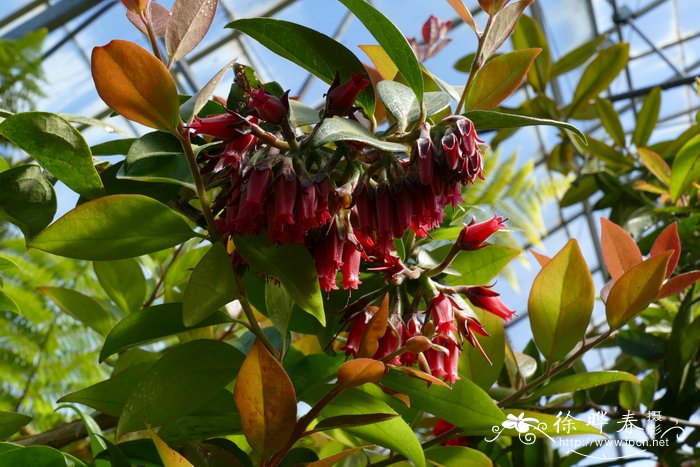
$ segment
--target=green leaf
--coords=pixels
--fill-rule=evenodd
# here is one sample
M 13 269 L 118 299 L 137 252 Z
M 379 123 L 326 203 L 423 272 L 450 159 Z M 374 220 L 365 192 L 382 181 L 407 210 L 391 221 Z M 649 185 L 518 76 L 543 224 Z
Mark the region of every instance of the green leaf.
M 406 82 L 416 95 L 419 103 L 423 103 L 424 82 L 420 65 L 411 47 L 402 32 L 388 19 L 380 12 L 364 0 L 338 0 L 350 10 L 362 23 L 377 41 L 397 67 Z
M 307 249 L 299 244 L 281 245 L 275 246 L 265 234 L 255 236 L 248 236 L 234 235 L 234 241 L 236 248 L 243 258 L 251 267 L 259 272 L 272 276 L 280 281 L 298 306 L 315 317 L 324 327 L 326 322 L 322 297 L 314 263 Z
M 384 80 L 377 84 L 377 91 L 381 99 L 387 110 L 397 122 L 398 130 L 402 132 L 411 127 L 414 123 L 418 121 L 420 114 L 420 107 L 415 95 L 410 88 L 400 83 L 393 81 Z M 443 110 L 448 107 L 452 99 L 448 94 L 440 92 L 429 92 L 424 94 L 424 103 L 426 110 L 426 116 L 431 116 Z
M 498 378 L 504 365 L 505 355 L 505 337 L 503 320 L 498 316 L 477 308 L 472 309 L 479 321 L 485 328 L 489 336 L 473 335 L 478 342 L 481 349 L 470 346 L 465 342 L 463 346 L 459 370 L 460 376 L 467 378 L 484 390 L 488 390 Z M 486 359 L 481 350 L 487 355 L 489 360 Z
M 512 33 L 517 23 L 525 8 L 531 4 L 534 0 L 517 0 L 507 5 L 494 16 L 491 18 L 491 25 L 482 39 L 481 58 L 481 63 L 485 63 L 498 49 Z
M 642 107 L 637 117 L 635 127 L 632 138 L 632 142 L 638 146 L 642 146 L 646 145 L 655 127 L 658 120 L 661 103 L 661 89 L 655 86 L 649 93 L 644 100 Z
M 80 115 L 69 114 L 63 113 L 56 114 L 70 123 L 77 124 L 85 126 L 92 126 L 104 129 L 108 133 L 115 133 L 123 135 L 129 135 L 129 133 L 108 123 L 103 120 L 98 119 L 84 116 Z
M 131 314 L 115 325 L 107 336 L 100 354 L 100 363 L 113 354 L 138 346 L 152 342 L 190 330 L 230 322 L 230 318 L 224 313 L 217 313 L 199 322 L 194 327 L 186 327 L 182 320 L 182 305 L 178 303 L 167 303 L 146 308 L 140 311 Z
M 592 276 L 576 241 L 573 239 L 540 270 L 533 283 L 528 302 L 528 313 L 535 342 L 542 353 L 551 362 L 561 360 L 584 336 L 592 314 L 595 292 Z
M 589 136 L 587 139 L 588 145 L 588 152 L 595 157 L 603 161 L 612 169 L 629 170 L 634 166 L 634 161 L 629 157 L 603 142 Z
M 69 123 L 57 115 L 44 112 L 27 112 L 13 115 L 0 123 L 0 134 L 6 138 L 26 152 L 47 170 L 73 190 L 89 199 L 99 197 L 104 191 L 102 183 L 94 167 L 89 147 L 80 133 Z
M 199 112 L 206 104 L 212 96 L 229 69 L 233 67 L 235 60 L 228 63 L 213 77 L 193 96 L 180 106 L 180 116 L 185 123 L 190 124 Z
M 96 467 L 111 467 L 111 463 L 105 460 L 97 459 L 99 453 L 108 449 L 108 447 L 103 437 L 103 433 L 100 427 L 97 423 L 91 416 L 86 414 L 75 405 L 67 404 L 59 407 L 57 409 L 68 408 L 76 412 L 82 421 L 88 435 L 90 442 L 92 456 L 96 459 L 95 464 Z
M 344 430 L 351 434 L 367 441 L 400 453 L 412 461 L 418 466 L 425 466 L 425 461 L 421 446 L 413 431 L 401 417 L 391 419 L 369 425 L 345 428 Z M 383 402 L 358 389 L 346 389 L 321 411 L 320 418 L 324 419 L 330 417 L 384 413 L 393 415 L 397 413 Z M 425 388 L 425 382 L 421 383 Z
M 76 467 L 86 467 L 85 464 L 74 457 L 68 454 L 47 446 L 29 446 L 0 453 L 0 467 L 25 467 L 34 466 L 61 467 L 65 466 Z
M 268 18 L 248 18 L 234 21 L 226 26 L 240 31 L 248 35 L 275 53 L 298 65 L 330 85 L 338 71 L 342 82 L 347 81 L 353 73 L 361 73 L 369 80 L 369 76 L 360 61 L 351 51 L 333 39 L 315 30 L 290 22 Z M 375 108 L 374 89 L 370 86 L 363 91 L 358 97 L 358 102 L 365 110 L 368 115 L 373 115 Z
M 36 290 L 46 295 L 64 312 L 70 316 L 86 325 L 101 335 L 106 336 L 110 331 L 114 322 L 112 317 L 108 310 L 103 307 L 97 300 L 71 289 L 56 287 L 40 287 Z
M 70 258 L 92 260 L 112 260 L 129 258 L 162 250 L 184 242 L 194 236 L 185 218 L 165 205 L 151 198 L 140 195 L 111 195 L 79 205 L 27 242 L 28 247 Z
M 341 415 L 327 418 L 322 420 L 314 426 L 313 431 L 316 432 L 324 431 L 339 428 L 344 428 L 369 424 L 376 423 L 394 418 L 399 416 L 398 414 L 380 413 L 374 414 L 348 415 Z
M 617 112 L 616 112 L 612 103 L 606 99 L 596 99 L 596 110 L 603 126 L 616 144 L 621 147 L 626 147 L 625 134 Z
M 469 88 L 465 104 L 468 110 L 487 110 L 495 107 L 517 90 L 524 79 L 534 61 L 540 53 L 542 49 L 522 49 L 501 55 L 486 63 L 477 73 Z
M 485 285 L 491 283 L 501 271 L 509 262 L 521 253 L 517 250 L 499 245 L 491 245 L 477 250 L 463 251 L 458 254 L 453 261 L 450 267 L 460 273 L 460 275 L 447 275 L 444 280 L 451 285 L 461 285 L 465 284 L 474 285 Z M 449 249 L 449 245 L 447 249 L 443 248 L 445 252 Z
M 328 119 L 324 119 L 320 126 L 313 136 L 312 145 L 315 147 L 330 143 L 334 143 L 340 141 L 351 141 L 365 144 L 389 152 L 405 152 L 408 148 L 402 144 L 384 141 L 378 138 L 367 129 L 359 123 L 342 117 L 333 117 Z
M 582 75 L 575 90 L 573 99 L 566 111 L 566 115 L 570 116 L 583 104 L 594 98 L 601 92 L 609 87 L 612 82 L 627 64 L 629 55 L 629 45 L 625 43 L 619 43 L 605 49 L 599 53 L 597 57 L 587 66 Z
M 663 158 L 655 152 L 649 149 L 638 146 L 637 151 L 643 164 L 655 177 L 665 185 L 669 187 L 671 180 L 671 169 Z
M 182 315 L 184 324 L 189 327 L 198 323 L 210 316 L 223 306 L 239 297 L 240 293 L 237 284 L 230 258 L 223 244 L 216 242 L 202 258 L 194 269 L 189 282 L 184 292 Z
M 0 220 L 8 221 L 18 226 L 27 238 L 35 235 L 51 223 L 56 212 L 57 204 L 55 192 L 53 187 L 44 176 L 38 165 L 24 165 L 9 169 L 0 173 Z
M 140 310 L 146 295 L 147 284 L 139 262 L 133 258 L 106 262 L 102 261 L 94 262 L 93 267 L 98 280 L 100 284 L 107 294 L 114 302 L 120 308 L 127 313 Z
M 552 381 L 540 387 L 533 392 L 533 396 L 547 396 L 578 391 L 616 382 L 622 381 L 626 381 L 639 384 L 639 380 L 633 375 L 629 373 L 620 371 L 602 371 L 598 372 L 592 372 L 580 373 L 560 378 Z
M 647 259 L 627 270 L 614 283 L 606 300 L 606 316 L 611 329 L 616 329 L 645 309 L 656 298 L 666 275 L 667 266 L 672 252 L 665 252 Z
M 543 52 L 535 59 L 534 66 L 528 73 L 528 81 L 538 91 L 544 92 L 550 76 L 551 70 L 551 56 L 547 39 L 539 24 L 532 18 L 526 15 L 522 15 L 515 28 L 511 39 L 515 49 L 540 48 Z
M 518 417 L 521 413 L 526 418 L 535 418 L 539 423 L 543 423 L 546 425 L 540 425 L 541 429 L 530 430 L 536 437 L 553 436 L 566 436 L 590 434 L 604 436 L 597 428 L 590 425 L 571 416 L 563 422 L 565 414 L 547 414 L 516 408 L 514 409 L 505 409 L 503 412 L 507 415 L 511 415 Z M 503 435 L 518 437 L 519 433 L 514 429 L 505 429 Z M 533 428 L 539 424 L 537 422 L 529 424 Z
M 212 340 L 194 340 L 168 350 L 150 369 L 131 394 L 124 407 L 117 429 L 119 435 L 142 428 L 145 422 L 157 426 L 187 415 L 205 403 L 234 379 L 243 361 L 244 357 L 237 349 L 223 342 Z
M 289 323 L 294 305 L 294 301 L 282 284 L 276 284 L 271 281 L 265 283 L 265 302 L 267 313 L 276 329 L 278 330 L 283 340 L 283 347 L 285 347 L 284 342 L 286 338 L 289 326 Z
M 607 39 L 607 35 L 600 35 L 578 47 L 568 53 L 562 57 L 552 65 L 551 76 L 555 77 L 580 67 L 596 53 L 598 49 Z
M 318 123 L 320 120 L 319 110 L 306 105 L 299 101 L 292 99 L 289 100 L 290 107 L 290 121 L 293 127 L 298 127 L 308 125 L 312 125 Z
M 447 467 L 462 467 L 466 466 L 475 467 L 491 467 L 493 464 L 488 456 L 478 450 L 466 447 L 456 446 L 442 446 L 431 448 L 425 451 L 426 459 L 437 465 Z
M 491 426 L 498 425 L 506 418 L 488 394 L 472 382 L 464 378 L 456 381 L 451 388 L 434 385 L 428 388 L 425 382 L 411 377 L 401 372 L 392 371 L 382 379 L 382 384 L 409 397 L 411 402 L 411 407 L 425 411 L 445 420 L 465 430 L 466 434 L 491 434 Z
M 124 138 L 105 142 L 90 147 L 91 153 L 95 156 L 118 155 L 124 155 L 128 154 L 130 148 L 133 143 L 139 139 L 136 138 Z
M 122 179 L 141 181 L 173 183 L 184 186 L 194 191 L 195 187 L 192 176 L 180 143 L 174 136 L 168 133 L 155 131 L 146 134 L 134 142 L 129 149 L 124 165 L 117 175 Z
M 509 114 L 495 111 L 483 110 L 466 111 L 464 115 L 471 120 L 479 131 L 509 128 L 516 128 L 530 126 L 541 125 L 554 126 L 574 133 L 580 140 L 584 144 L 586 144 L 586 136 L 576 127 L 568 123 L 554 120 L 531 117 L 523 115 Z
M 670 191 L 673 202 L 675 203 L 685 191 L 691 183 L 696 182 L 700 177 L 700 134 L 689 140 L 679 151 L 674 158 L 672 165 Z
M 125 163 L 126 167 L 131 166 L 145 159 L 148 159 L 153 157 L 178 156 L 184 159 L 185 156 L 180 142 L 172 135 L 168 133 L 159 131 L 155 131 L 146 134 L 134 141 L 130 144 Z
M 21 428 L 29 423 L 32 419 L 32 417 L 23 414 L 5 411 L 0 411 L 0 439 L 6 439 L 18 432 Z
M 19 314 L 21 310 L 15 301 L 8 295 L 0 289 L 0 310 L 7 311 Z
M 561 199 L 560 204 L 561 207 L 567 207 L 583 201 L 589 198 L 593 194 L 598 191 L 597 179 L 595 175 L 584 175 L 577 180 L 574 181 L 570 187 L 565 193 Z

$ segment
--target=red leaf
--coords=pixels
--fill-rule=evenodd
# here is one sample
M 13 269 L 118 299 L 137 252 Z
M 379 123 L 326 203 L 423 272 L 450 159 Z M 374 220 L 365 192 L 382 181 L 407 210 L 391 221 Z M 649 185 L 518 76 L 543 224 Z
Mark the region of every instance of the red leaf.
M 650 252 L 650 256 L 655 256 L 661 253 L 668 251 L 672 252 L 666 273 L 667 279 L 675 269 L 679 260 L 681 252 L 681 247 L 677 224 L 676 221 L 664 229 L 657 238 L 652 247 Z
M 657 296 L 657 299 L 665 298 L 676 294 L 700 280 L 700 271 L 691 271 L 671 278 L 663 284 Z
M 642 255 L 637 245 L 632 238 L 623 228 L 604 218 L 601 218 L 601 227 L 602 233 L 601 238 L 602 248 L 606 266 L 613 280 L 616 280 L 633 267 L 642 262 Z

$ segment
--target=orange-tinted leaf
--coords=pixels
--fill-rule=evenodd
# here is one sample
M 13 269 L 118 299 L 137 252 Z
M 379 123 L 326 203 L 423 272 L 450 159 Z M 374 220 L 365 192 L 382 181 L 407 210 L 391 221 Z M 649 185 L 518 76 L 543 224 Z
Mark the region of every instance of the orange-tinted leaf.
M 476 32 L 478 32 L 478 28 L 475 23 L 470 11 L 465 5 L 462 0 L 447 0 L 447 1 L 466 24 Z
M 657 296 L 657 299 L 665 298 L 676 294 L 700 280 L 700 271 L 695 270 L 671 278 L 663 284 Z
M 541 254 L 534 250 L 530 250 L 530 252 L 541 267 L 544 267 L 551 259 L 551 258 L 545 255 Z
M 425 381 L 430 385 L 432 384 L 436 384 L 440 386 L 449 387 L 446 383 L 439 379 L 429 374 L 411 367 L 397 366 L 393 366 L 389 367 L 393 370 L 400 371 L 408 375 L 413 378 L 419 379 Z
M 613 285 L 606 302 L 606 316 L 611 329 L 616 329 L 645 309 L 658 295 L 664 278 L 671 252 L 665 252 L 648 259 L 633 267 L 623 274 Z
M 383 48 L 379 45 L 359 45 L 359 48 L 363 50 L 375 66 L 377 71 L 383 80 L 393 80 L 399 72 L 397 67 Z
M 176 451 L 169 447 L 156 433 L 150 426 L 148 430 L 160 457 L 163 462 L 164 467 L 192 467 L 193 465 L 184 457 Z
M 637 245 L 632 238 L 623 228 L 604 218 L 601 218 L 601 239 L 603 254 L 606 266 L 611 277 L 616 280 L 633 267 L 642 262 L 642 255 Z
M 655 256 L 667 251 L 671 251 L 672 255 L 669 261 L 666 273 L 666 277 L 669 277 L 675 269 L 680 257 L 681 249 L 680 239 L 678 233 L 678 227 L 676 221 L 664 229 L 654 242 L 650 252 L 650 256 Z
M 170 16 L 170 11 L 165 7 L 157 2 L 151 1 L 149 7 L 149 11 L 151 18 L 151 22 L 155 36 L 160 37 L 164 36 Z M 145 35 L 148 35 L 147 27 L 140 15 L 132 10 L 128 10 L 126 16 L 131 23 Z
M 331 467 L 337 464 L 341 460 L 365 448 L 370 447 L 369 445 L 362 445 L 364 446 L 359 446 L 343 451 L 339 453 L 311 463 L 305 464 L 308 467 Z
M 393 397 L 402 402 L 406 407 L 410 408 L 411 404 L 410 397 L 407 395 L 394 390 L 385 386 L 381 384 L 377 383 L 377 385 L 384 393 Z
M 640 147 L 637 150 L 640 156 L 641 161 L 654 176 L 668 187 L 670 184 L 671 168 L 659 154 L 649 149 Z
M 98 94 L 107 105 L 126 118 L 152 128 L 172 132 L 179 123 L 179 101 L 174 80 L 163 63 L 145 49 L 129 41 L 113 40 L 107 45 L 94 48 L 92 54 L 92 74 Z
M 276 452 L 288 441 L 296 422 L 296 398 L 293 386 L 286 372 L 280 364 L 260 342 L 256 341 L 242 365 L 235 383 L 234 398 L 240 414 L 242 430 L 249 444 L 261 457 L 265 458 Z
M 138 13 L 144 11 L 150 0 L 120 0 L 128 10 Z
M 338 382 L 342 387 L 347 388 L 358 386 L 367 383 L 377 383 L 383 376 L 385 372 L 385 366 L 383 362 L 368 358 L 356 358 L 345 363 L 340 367 L 337 373 Z
M 388 326 L 389 308 L 389 296 L 387 292 L 380 306 L 369 321 L 359 349 L 358 355 L 361 357 L 365 357 L 369 358 L 373 357 L 378 349 L 379 341 L 384 335 Z
M 528 312 L 535 343 L 549 362 L 562 359 L 583 338 L 592 313 L 594 301 L 594 286 L 592 276 L 576 241 L 572 238 L 540 271 L 533 282 L 528 301 Z
M 486 110 L 494 108 L 513 93 L 522 83 L 535 59 L 542 52 L 538 47 L 518 50 L 498 56 L 485 64 L 477 73 L 469 89 L 466 101 L 466 110 Z

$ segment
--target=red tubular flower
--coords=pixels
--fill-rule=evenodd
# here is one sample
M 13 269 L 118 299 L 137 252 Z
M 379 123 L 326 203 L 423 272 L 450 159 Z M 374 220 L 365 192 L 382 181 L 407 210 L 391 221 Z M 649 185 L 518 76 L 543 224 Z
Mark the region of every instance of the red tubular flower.
M 424 352 L 429 367 L 432 375 L 437 378 L 440 378 L 451 384 L 460 378 L 458 374 L 458 366 L 461 349 L 458 342 L 451 336 L 447 337 L 439 335 L 433 339 L 433 343 L 443 348 L 443 350 L 432 348 Z
M 408 320 L 403 328 L 402 339 L 404 343 L 413 337 L 421 335 L 422 324 L 415 313 Z M 417 354 L 413 352 L 405 352 L 401 354 L 401 363 L 404 365 L 409 367 L 414 365 L 417 360 Z
M 384 182 L 378 185 L 376 191 L 376 202 L 377 224 L 377 229 L 380 235 L 385 236 L 391 236 L 393 231 L 392 220 L 394 202 L 390 193 L 390 187 L 388 183 Z
M 336 223 L 333 221 L 325 236 L 317 243 L 312 248 L 312 254 L 317 271 L 321 287 L 324 291 L 337 290 L 336 279 L 337 273 L 342 264 L 344 240 L 340 238 Z
M 385 333 L 380 340 L 378 348 L 373 358 L 379 360 L 399 349 L 401 342 L 402 328 L 404 327 L 403 323 L 398 315 L 391 315 L 390 322 L 386 329 Z M 400 365 L 401 361 L 400 356 L 397 355 L 388 361 L 387 363 L 395 365 Z
M 361 181 L 356 187 L 353 194 L 359 223 L 359 228 L 364 234 L 369 235 L 376 229 L 376 215 L 377 211 L 375 201 L 375 194 L 369 183 L 365 181 Z
M 478 223 L 474 219 L 467 225 L 461 231 L 456 242 L 460 249 L 465 250 L 476 250 L 488 246 L 483 243 L 495 232 L 504 228 L 506 219 L 500 216 L 494 215 L 494 217 L 484 222 Z
M 346 241 L 344 246 L 342 270 L 343 278 L 342 285 L 345 290 L 352 289 L 356 290 L 361 283 L 359 279 L 359 272 L 361 256 L 361 252 L 357 246 L 351 241 Z
M 372 314 L 365 310 L 360 312 L 352 318 L 352 322 L 349 329 L 346 343 L 340 350 L 344 350 L 346 355 L 358 356 L 360 346 L 366 330 L 367 325 L 372 316 Z
M 298 217 L 297 221 L 301 230 L 305 233 L 312 228 L 320 226 L 317 217 L 317 187 L 309 178 L 304 176 L 299 178 L 296 194 L 295 209 Z
M 340 85 L 340 77 L 337 72 L 335 78 L 326 96 L 326 105 L 324 113 L 324 117 L 339 116 L 344 116 L 348 115 L 352 112 L 354 104 L 358 96 L 367 86 L 371 84 L 370 80 L 366 79 L 364 73 L 358 72 L 352 74 L 349 80 Z
M 214 115 L 203 118 L 195 117 L 189 127 L 198 135 L 202 134 L 207 135 L 226 141 L 231 141 L 239 138 L 245 134 L 238 130 L 243 129 L 247 121 L 239 115 L 229 112 L 227 113 Z
M 326 175 L 319 181 L 315 182 L 317 190 L 316 198 L 317 200 L 317 226 L 324 226 L 329 221 L 331 221 L 333 217 L 330 212 L 329 208 L 332 198 L 333 193 L 329 179 Z
M 281 99 L 269 94 L 262 88 L 258 88 L 251 92 L 249 105 L 258 117 L 270 123 L 279 124 L 289 115 L 289 100 L 288 95 L 289 91 L 285 92 Z
M 514 310 L 509 308 L 498 298 L 500 294 L 494 291 L 490 287 L 484 286 L 477 286 L 475 287 L 467 287 L 464 293 L 472 304 L 502 318 L 507 322 L 511 320 L 515 312 Z
M 235 222 L 235 230 L 239 233 L 257 233 L 262 228 L 260 217 L 264 217 L 264 206 L 270 187 L 272 180 L 272 170 L 266 166 L 261 167 L 254 167 L 251 171 L 246 183 L 244 191 L 240 198 L 238 213 Z
M 454 314 L 453 307 L 458 309 L 460 308 L 453 299 L 440 292 L 431 302 L 427 314 L 431 315 L 435 322 L 437 333 L 445 335 L 450 335 L 453 331 L 457 331 L 454 325 Z
M 396 201 L 393 231 L 394 236 L 398 238 L 402 237 L 411 224 L 413 216 L 413 194 L 410 190 L 410 185 L 407 183 L 403 183 L 395 197 Z
M 267 217 L 272 219 L 268 226 L 268 232 L 271 239 L 281 243 L 289 243 L 295 239 L 294 233 L 294 229 L 290 227 L 295 225 L 294 208 L 296 198 L 297 186 L 297 179 L 290 159 L 285 159 L 283 166 L 273 186 L 274 203 L 270 203 L 269 208 L 271 211 Z
M 443 419 L 438 419 L 432 431 L 433 435 L 437 437 L 450 430 L 455 426 Z M 463 436 L 456 438 L 439 443 L 444 446 L 469 446 L 468 437 Z
M 418 170 L 420 181 L 423 185 L 429 185 L 433 177 L 433 171 L 435 152 L 435 148 L 430 137 L 430 127 L 428 123 L 424 123 L 421 127 L 420 136 L 416 141 L 414 152 L 417 159 Z

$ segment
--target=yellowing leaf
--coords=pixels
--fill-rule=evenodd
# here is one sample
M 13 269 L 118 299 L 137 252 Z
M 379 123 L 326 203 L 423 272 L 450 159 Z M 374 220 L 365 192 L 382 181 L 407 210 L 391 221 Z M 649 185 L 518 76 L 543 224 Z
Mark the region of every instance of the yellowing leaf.
M 640 156 L 641 161 L 654 176 L 665 185 L 668 186 L 670 182 L 671 169 L 663 158 L 657 153 L 649 149 L 640 147 L 637 150 Z
M 612 279 L 616 280 L 633 267 L 642 262 L 642 256 L 639 248 L 632 238 L 623 228 L 604 218 L 601 218 L 601 243 L 606 266 Z
M 501 55 L 491 60 L 478 71 L 470 87 L 466 100 L 466 110 L 482 109 L 487 110 L 495 107 L 513 93 L 520 85 L 525 78 L 532 64 L 541 51 L 538 47 L 519 50 Z
M 464 5 L 463 0 L 446 0 L 450 5 L 465 23 L 472 29 L 476 32 L 478 32 L 478 28 L 468 8 Z
M 614 284 L 607 298 L 606 305 L 606 316 L 611 329 L 616 329 L 645 309 L 657 296 L 659 292 L 664 279 L 671 252 L 665 252 L 644 261 L 625 272 Z
M 163 463 L 164 467 L 192 467 L 193 465 L 189 461 L 176 451 L 169 447 L 156 433 L 150 426 L 148 430 L 153 440 L 159 455 Z
M 363 50 L 375 66 L 377 71 L 383 80 L 393 80 L 398 73 L 398 69 L 386 52 L 380 45 L 359 45 L 359 48 Z
M 533 283 L 528 302 L 528 312 L 535 342 L 546 358 L 550 361 L 561 360 L 583 338 L 592 313 L 594 301 L 594 286 L 591 274 L 576 241 L 573 239 L 542 268 Z
M 358 355 L 361 357 L 371 358 L 378 351 L 379 341 L 384 335 L 388 326 L 389 306 L 389 296 L 387 292 L 379 308 L 375 312 L 369 322 L 365 331 L 360 347 Z
M 290 437 L 296 422 L 296 396 L 291 380 L 281 365 L 260 342 L 256 340 L 239 371 L 234 390 L 234 398 L 240 414 L 242 430 L 249 444 L 263 458 L 269 457 L 283 447 Z
M 378 383 L 384 375 L 385 371 L 385 366 L 383 362 L 369 358 L 356 358 L 345 363 L 340 367 L 337 374 L 338 382 L 341 387 L 348 388 L 358 386 L 367 383 Z
M 113 40 L 107 45 L 94 48 L 92 54 L 92 74 L 98 94 L 107 105 L 126 118 L 152 128 L 172 132 L 179 123 L 179 101 L 174 80 L 165 65 L 145 49 L 129 41 Z

